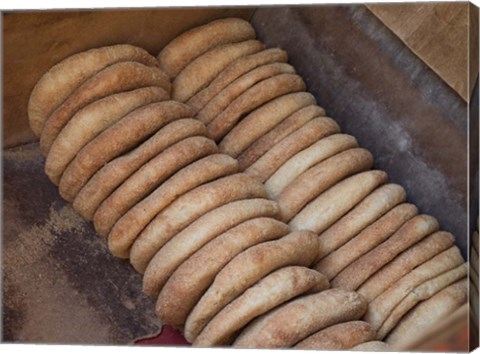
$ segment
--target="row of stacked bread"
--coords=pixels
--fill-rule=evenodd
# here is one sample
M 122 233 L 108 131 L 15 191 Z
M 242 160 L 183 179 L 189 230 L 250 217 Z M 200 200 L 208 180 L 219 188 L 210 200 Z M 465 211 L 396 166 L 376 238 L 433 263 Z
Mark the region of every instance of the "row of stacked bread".
M 467 268 L 451 234 L 439 230 L 438 221 L 429 215 L 419 215 L 416 206 L 405 202 L 406 196 L 402 187 L 386 183 L 387 175 L 381 171 L 370 170 L 374 160 L 367 150 L 359 148 L 354 138 L 340 133 L 339 128 L 316 103 L 315 98 L 306 92 L 303 81 L 286 62 L 279 49 L 256 49 L 255 53 L 231 58 L 237 47 L 252 45 L 254 38 L 243 38 L 233 43 L 226 43 L 229 25 L 222 28 L 222 22 L 215 22 L 186 33 L 171 42 L 158 56 L 160 64 L 173 79 L 173 98 L 186 103 L 195 110 L 197 119 L 205 123 L 210 134 L 219 145 L 220 151 L 238 159 L 241 168 L 249 175 L 264 183 L 270 197 L 279 204 L 282 219 L 294 230 L 312 230 L 320 236 L 319 261 L 313 266 L 330 280 L 333 287 L 357 291 L 370 303 L 364 318 L 377 331 L 376 339 L 384 339 L 391 333 L 387 340 L 392 343 L 397 342 L 400 337 L 412 335 L 418 330 L 413 324 L 397 326 L 399 322 L 408 323 L 406 314 L 418 303 L 431 298 L 431 303 L 447 294 L 441 311 L 432 311 L 431 319 L 423 321 L 433 323 L 447 316 L 466 301 L 466 282 Z M 263 59 L 273 54 L 277 55 L 273 62 Z M 179 65 L 178 56 L 183 58 Z
M 415 217 L 416 208 L 403 202 L 406 193 L 397 185 L 383 185 L 387 176 L 381 171 L 362 172 L 371 168 L 373 157 L 350 136 L 339 134 L 338 126 L 325 115 L 288 63 L 285 51 L 264 48 L 247 22 L 229 18 L 196 29 L 174 40 L 159 56 L 161 66 L 173 79 L 173 98 L 188 105 L 169 100 L 171 87 L 168 78 L 146 52 L 128 45 L 88 51 L 65 60 L 43 77 L 32 94 L 29 111 L 32 127 L 41 138 L 41 148 L 47 156 L 46 171 L 63 196 L 107 238 L 110 251 L 117 256 L 129 258 L 136 270 L 143 272 L 145 293 L 158 297 L 157 312 L 163 321 L 184 329 L 188 339 L 199 345 L 229 344 L 244 325 L 275 307 L 269 314 L 249 324 L 235 343 L 241 346 L 290 346 L 321 330 L 299 346 L 320 347 L 340 333 L 358 333 L 358 339 L 326 349 L 345 349 L 378 336 L 366 322 L 347 322 L 361 317 L 365 311 L 364 299 L 349 291 L 329 290 L 325 276 L 304 267 L 313 264 L 337 286 L 354 290 L 371 282 L 375 290 L 359 290 L 371 303 L 365 317 L 381 334 L 383 321 L 394 324 L 415 304 L 464 276 L 458 252 L 453 246 L 453 238 L 444 232 L 430 235 L 439 228 L 435 220 L 426 216 Z M 390 285 L 405 283 L 393 290 L 398 302 L 372 304 Z M 463 285 L 459 283 L 444 289 L 461 299 Z M 282 336 L 267 340 L 272 333 L 289 333 Z M 322 235 L 318 237 L 301 229 L 309 229 Z M 403 251 L 388 267 L 381 267 Z M 324 310 L 337 303 L 334 313 Z M 400 312 L 390 311 L 400 302 Z M 367 256 L 370 250 L 382 256 Z M 368 265 L 350 268 L 357 262 Z M 318 295 L 299 296 L 311 291 Z M 215 137 L 221 151 L 210 138 Z M 429 234 L 423 241 L 405 250 Z
M 52 68 L 37 84 L 31 95 L 29 114 L 32 128 L 40 137 L 40 146 L 46 157 L 46 171 L 52 182 L 59 185 L 60 194 L 84 217 L 93 221 L 99 235 L 108 236 L 108 247 L 114 255 L 130 259 L 135 268 L 145 274 L 145 293 L 159 297 L 157 311 L 160 317 L 172 325 L 182 328 L 194 306 L 200 316 L 190 318 L 192 333 L 198 333 L 217 312 L 222 320 L 214 343 L 228 343 L 232 334 L 255 317 L 280 304 L 304 294 L 313 295 L 299 300 L 329 306 L 328 300 L 350 303 L 349 307 L 312 320 L 309 324 L 312 329 L 357 319 L 365 312 L 366 304 L 356 293 L 341 291 L 321 292 L 329 287 L 328 280 L 318 272 L 308 268 L 314 261 L 319 244 L 316 235 L 307 231 L 291 232 L 287 225 L 279 220 L 279 209 L 275 202 L 268 200 L 264 185 L 239 171 L 238 162 L 230 156 L 218 153 L 218 146 L 208 136 L 204 124 L 195 119 L 189 106 L 170 100 L 171 87 L 168 77 L 156 66 L 156 59 L 141 49 L 126 45 L 117 45 L 83 52 L 66 59 Z M 373 332 L 366 323 L 359 321 L 345 324 L 364 329 L 355 339 L 348 339 L 352 346 L 373 338 Z M 241 294 L 236 304 L 221 312 L 223 305 L 216 303 L 218 295 L 214 288 L 224 292 L 222 299 L 224 306 Z M 307 336 L 306 332 L 290 339 L 293 344 Z M 203 305 L 195 306 L 202 299 Z

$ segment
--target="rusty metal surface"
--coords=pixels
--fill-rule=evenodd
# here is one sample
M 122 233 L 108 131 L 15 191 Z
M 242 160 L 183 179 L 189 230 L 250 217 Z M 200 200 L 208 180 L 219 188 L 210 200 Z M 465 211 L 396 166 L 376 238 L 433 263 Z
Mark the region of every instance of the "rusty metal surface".
M 375 167 L 385 170 L 389 175 L 391 182 L 399 183 L 406 189 L 409 201 L 417 205 L 421 212 L 435 216 L 440 222 L 442 229 L 452 232 L 456 237 L 457 242 L 465 257 L 467 248 L 467 163 L 468 107 L 464 101 L 416 56 L 363 5 L 334 5 L 309 7 L 267 7 L 257 10 L 252 19 L 260 39 L 269 45 L 283 47 L 289 54 L 289 60 L 306 80 L 308 90 L 316 96 L 319 103 L 339 124 L 344 132 L 354 135 L 362 146 L 371 150 L 375 158 Z
M 141 291 L 141 278 L 126 261 L 115 258 L 109 254 L 104 241 L 94 231 L 91 223 L 84 221 L 59 195 L 55 186 L 51 183 L 43 172 L 44 158 L 40 155 L 38 144 L 32 144 L 3 151 L 3 245 L 2 250 L 3 342 L 38 343 L 80 343 L 103 344 L 129 344 L 138 338 L 157 334 L 161 326 L 154 314 L 154 301 L 146 297 Z

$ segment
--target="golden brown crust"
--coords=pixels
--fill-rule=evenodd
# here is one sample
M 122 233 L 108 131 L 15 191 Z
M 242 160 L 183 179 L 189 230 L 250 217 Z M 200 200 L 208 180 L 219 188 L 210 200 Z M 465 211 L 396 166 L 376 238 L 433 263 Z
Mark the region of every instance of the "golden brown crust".
M 245 170 L 276 144 L 315 117 L 325 116 L 325 112 L 322 108 L 316 105 L 311 105 L 300 109 L 289 116 L 267 133 L 259 138 L 237 157 L 239 164 L 241 170 Z
M 275 307 L 295 297 L 308 292 L 318 292 L 326 289 L 330 286 L 328 280 L 320 273 L 305 267 L 295 266 L 291 266 L 282 268 L 271 273 L 266 276 L 225 307 L 209 322 L 193 342 L 193 346 L 207 347 L 230 344 L 234 338 L 235 333 L 240 330 L 253 319 L 265 313 Z
M 432 233 L 438 230 L 439 225 L 436 219 L 428 215 L 423 214 L 414 217 L 408 221 L 388 239 L 378 246 L 352 263 L 336 276 L 332 281 L 332 286 L 355 290 L 377 271 L 393 259 L 400 253 Z
M 234 202 L 248 209 L 253 219 L 247 220 L 212 240 L 182 263 L 170 277 L 161 291 L 157 301 L 156 312 L 161 321 L 177 327 L 183 326 L 190 311 L 208 288 L 216 275 L 231 259 L 244 250 L 259 243 L 279 238 L 288 233 L 288 226 L 272 218 L 278 217 L 278 208 L 274 202 L 264 199 L 252 199 Z
M 126 212 L 114 225 L 108 236 L 108 246 L 111 253 L 117 257 L 128 258 L 129 250 L 135 239 L 138 235 L 154 217 L 177 198 L 187 192 L 203 184 L 211 181 L 234 173 L 238 171 L 238 165 L 236 161 L 227 155 L 221 154 L 215 154 L 206 157 L 194 162 L 180 170 L 159 186 L 149 195 Z
M 219 145 L 221 151 L 234 157 L 239 155 L 255 141 L 274 128 L 290 115 L 302 108 L 316 103 L 315 97 L 306 92 L 299 92 L 297 93 L 289 94 L 276 98 L 253 111 L 244 118 L 223 138 Z
M 461 265 L 464 261 L 457 247 L 453 246 L 446 250 L 414 269 L 389 287 L 386 291 L 381 294 L 370 303 L 367 312 L 365 313 L 364 320 L 370 323 L 375 330 L 379 330 L 383 323 L 401 301 L 412 291 L 423 283 Z M 377 339 L 384 338 L 379 336 Z
M 227 176 L 196 188 L 182 195 L 155 217 L 142 232 L 132 246 L 130 253 L 130 261 L 133 266 L 138 272 L 143 273 L 151 259 L 162 246 L 175 235 L 201 216 L 208 212 L 220 206 L 236 200 L 254 198 L 266 198 L 266 193 L 262 184 L 244 174 L 234 174 L 236 175 Z
M 321 194 L 307 205 L 289 222 L 289 226 L 294 230 L 307 229 L 320 234 L 338 220 L 380 185 L 386 182 L 387 176 L 384 171 L 372 170 L 374 171 L 361 172 L 338 183 Z M 283 216 L 283 209 L 280 205 L 282 212 Z
M 301 349 L 332 350 L 347 350 L 361 343 L 375 339 L 375 331 L 367 322 L 361 321 L 351 321 L 347 322 L 336 324 L 323 329 L 311 335 L 295 345 L 294 348 Z
M 213 283 L 191 311 L 186 321 L 184 334 L 186 339 L 192 342 L 212 318 L 229 303 L 236 298 L 248 288 L 273 270 L 289 265 L 300 265 L 308 267 L 315 258 L 317 253 L 318 239 L 316 235 L 307 231 L 297 231 L 285 236 L 279 240 L 266 242 L 252 247 L 242 252 L 229 262 L 217 275 Z
M 261 81 L 277 75 L 287 73 L 294 74 L 295 72 L 294 68 L 290 65 L 285 63 L 274 63 L 258 67 L 243 75 L 231 83 L 210 100 L 197 114 L 195 117 L 207 125 L 219 114 L 228 107 L 228 105 L 249 88 Z
M 378 351 L 382 352 L 391 350 L 390 346 L 386 343 L 381 341 L 370 341 L 363 343 L 351 348 L 352 351 L 361 351 L 363 352 Z
M 159 101 L 167 100 L 169 96 L 163 88 L 155 87 L 147 87 L 130 91 L 114 94 L 89 104 L 77 112 L 70 120 L 61 131 L 53 143 L 47 156 L 45 164 L 45 171 L 53 183 L 57 185 L 63 172 L 69 163 L 75 156 L 79 150 L 104 130 L 130 112 L 144 105 Z
M 315 165 L 307 170 L 290 183 L 283 191 L 276 196 L 275 200 L 278 202 L 282 212 L 282 219 L 287 222 L 291 220 L 296 215 L 311 201 L 329 188 L 345 178 L 354 174 L 370 169 L 373 165 L 373 158 L 371 154 L 368 150 L 361 148 L 354 148 L 339 153 Z
M 417 214 L 418 210 L 414 205 L 405 203 L 396 207 L 377 219 L 349 241 L 337 249 L 329 253 L 332 250 L 337 247 L 336 237 L 342 238 L 343 234 L 341 233 L 342 219 L 319 236 L 320 246 L 320 254 L 321 259 L 314 268 L 326 275 L 329 279 L 333 278 L 350 264 L 387 239 L 405 223 Z M 358 205 L 360 206 L 364 201 L 368 201 L 374 192 Z
M 234 127 L 244 114 L 247 114 L 263 104 L 277 97 L 290 93 L 304 91 L 306 87 L 304 81 L 300 76 L 293 74 L 280 74 L 260 82 L 250 88 L 243 93 L 230 103 L 228 107 L 207 125 L 208 130 L 213 139 L 218 142 Z
M 65 200 L 72 201 L 79 191 L 88 181 L 93 174 L 108 162 L 133 148 L 143 141 L 162 127 L 171 121 L 182 118 L 191 117 L 191 111 L 189 107 L 183 104 L 173 101 L 164 101 L 166 102 L 153 103 L 133 111 L 112 126 L 105 130 L 83 148 L 78 153 L 64 172 L 60 181 L 59 186 L 60 193 Z
M 121 62 L 109 66 L 99 72 L 86 81 L 72 92 L 70 96 L 55 109 L 45 122 L 40 139 L 40 147 L 44 155 L 46 156 L 58 135 L 75 113 L 90 103 L 113 94 L 143 87 L 156 86 L 163 88 L 166 92 L 166 96 L 170 96 L 171 85 L 166 76 L 161 70 L 156 67 L 147 66 L 136 62 Z
M 326 117 L 317 117 L 309 121 L 299 129 L 289 135 L 276 144 L 270 149 L 254 163 L 245 170 L 245 172 L 263 182 L 266 180 L 291 157 L 319 140 L 325 137 L 339 132 L 341 130 L 333 119 Z
M 316 332 L 322 329 L 335 324 L 359 319 L 366 310 L 367 305 L 364 299 L 356 293 L 339 289 L 330 289 L 313 295 L 303 296 L 293 300 L 273 310 L 253 321 L 243 330 L 234 343 L 234 347 L 245 348 L 288 348 Z
M 157 63 L 155 58 L 141 48 L 126 44 L 122 44 L 92 49 L 78 53 L 64 59 L 52 67 L 42 76 L 33 89 L 28 104 L 28 113 L 30 126 L 35 135 L 40 137 L 45 122 L 52 112 L 80 85 L 98 72 L 108 66 L 118 62 L 127 61 L 135 61 L 150 66 L 156 66 Z
M 468 275 L 468 263 L 464 263 L 456 267 L 432 278 L 419 285 L 413 289 L 401 300 L 386 318 L 377 332 L 377 339 L 383 339 L 398 323 L 405 314 L 418 303 L 423 300 L 426 300 L 433 296 L 444 288 L 457 281 L 464 278 Z
M 405 316 L 402 319 L 385 340 L 387 343 L 395 348 L 413 339 L 421 333 L 438 322 L 444 319 L 464 304 L 468 299 L 468 280 L 466 278 L 449 286 L 427 300 L 423 301 L 415 307 Z
M 187 103 L 196 113 L 200 110 L 215 96 L 232 82 L 244 74 L 260 66 L 275 63 L 285 63 L 289 57 L 286 52 L 278 48 L 268 48 L 257 53 L 242 57 L 236 60 L 219 73 L 215 79 L 205 88 L 200 91 L 187 101 Z
M 438 254 L 444 251 L 454 244 L 454 236 L 448 232 L 440 231 L 428 236 L 403 252 L 364 282 L 357 291 L 370 302 L 383 292 L 390 286 L 416 267 L 422 264 Z
M 173 99 L 182 102 L 186 102 L 198 92 L 209 85 L 212 80 L 224 69 L 233 62 L 239 58 L 258 52 L 264 49 L 264 45 L 260 42 L 255 40 L 248 40 L 243 42 L 231 44 L 226 44 L 215 48 L 205 53 L 198 57 L 184 68 L 175 78 L 173 82 L 173 90 L 172 95 Z
M 255 38 L 255 31 L 248 21 L 238 18 L 226 18 L 213 21 L 207 24 L 196 27 L 178 36 L 165 46 L 157 56 L 160 67 L 164 69 L 171 77 L 175 77 L 191 62 L 204 53 L 213 48 L 222 44 L 233 43 Z
M 321 244 L 320 258 L 322 258 L 337 249 L 351 239 L 367 226 L 376 221 L 391 209 L 397 205 L 405 201 L 406 197 L 406 192 L 401 186 L 394 184 L 387 184 L 381 186 L 374 190 L 368 195 L 357 205 L 333 225 L 319 235 Z
M 107 198 L 103 201 L 95 213 L 93 219 L 95 228 L 100 235 L 107 236 L 111 229 L 118 219 L 122 216 L 133 206 L 147 196 L 157 187 L 167 179 L 181 169 L 195 161 L 218 151 L 216 144 L 211 139 L 201 136 L 187 138 L 176 143 L 170 146 L 146 163 L 126 180 Z
M 72 203 L 75 210 L 88 220 L 92 220 L 94 214 L 100 204 L 119 186 L 130 176 L 148 161 L 169 146 L 189 137 L 198 136 L 207 136 L 206 127 L 200 122 L 194 119 L 187 118 L 174 121 L 161 128 L 151 137 L 129 152 L 116 158 L 109 162 L 96 172 L 79 192 Z
M 240 223 L 254 216 L 258 213 L 257 209 L 250 209 L 251 205 L 248 201 L 240 201 L 227 204 L 212 211 L 204 215 L 172 238 L 157 252 L 148 265 L 143 278 L 143 289 L 146 294 L 152 296 L 158 296 L 159 292 L 175 269 L 191 255 L 214 238 Z M 276 224 L 275 226 L 286 233 L 289 229 L 285 226 Z

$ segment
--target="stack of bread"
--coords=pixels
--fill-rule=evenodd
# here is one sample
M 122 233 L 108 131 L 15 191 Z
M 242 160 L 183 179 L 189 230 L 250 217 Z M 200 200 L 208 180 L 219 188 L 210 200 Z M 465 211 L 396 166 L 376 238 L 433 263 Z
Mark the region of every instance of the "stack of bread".
M 268 49 L 255 38 L 255 30 L 245 20 L 230 18 L 212 22 L 189 31 L 172 40 L 155 59 L 138 47 L 123 45 L 94 49 L 72 56 L 53 67 L 35 86 L 28 106 L 31 125 L 46 156 L 46 173 L 59 188 L 61 195 L 107 239 L 109 250 L 116 256 L 127 259 L 143 276 L 143 290 L 150 296 L 157 298 L 156 313 L 162 321 L 182 330 L 187 340 L 198 346 L 234 345 L 240 347 L 289 347 L 327 349 L 387 350 L 387 342 L 397 346 L 416 332 L 449 315 L 467 301 L 467 267 L 450 233 L 439 231 L 439 223 L 431 216 L 418 214 L 416 206 L 406 203 L 406 193 L 400 185 L 388 184 L 386 172 L 372 169 L 374 157 L 351 136 L 342 133 L 333 119 L 327 117 L 293 67 L 287 63 L 287 54 L 279 48 Z

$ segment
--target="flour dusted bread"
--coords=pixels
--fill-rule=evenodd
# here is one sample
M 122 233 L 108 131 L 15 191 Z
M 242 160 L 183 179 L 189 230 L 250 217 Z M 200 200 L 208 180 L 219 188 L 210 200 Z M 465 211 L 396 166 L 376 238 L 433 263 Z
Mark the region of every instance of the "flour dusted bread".
M 342 152 L 312 167 L 303 173 L 290 183 L 275 199 L 279 204 L 282 211 L 282 216 L 284 221 L 289 221 L 301 211 L 307 204 L 329 188 L 335 185 L 344 178 L 369 169 L 373 166 L 373 158 L 370 152 L 365 149 L 359 148 L 354 148 Z
M 157 316 L 163 321 L 179 327 L 184 325 L 188 315 L 197 302 L 213 281 L 217 273 L 234 257 L 246 249 L 262 242 L 278 239 L 288 233 L 288 226 L 274 219 L 278 214 L 278 208 L 274 202 L 264 199 L 251 199 L 234 203 L 244 203 L 254 217 L 232 228 L 210 241 L 181 264 L 169 278 L 159 295 L 156 307 Z
M 243 75 L 231 83 L 210 100 L 197 114 L 195 117 L 207 125 L 218 115 L 227 108 L 230 103 L 252 86 L 261 81 L 276 75 L 287 73 L 294 74 L 295 72 L 294 68 L 290 65 L 285 63 L 274 63 L 261 66 Z
M 332 134 L 338 133 L 340 129 L 334 120 L 327 117 L 318 117 L 309 121 L 303 126 L 280 141 L 271 148 L 256 161 L 245 170 L 245 173 L 254 177 L 263 182 L 266 180 L 291 157 L 319 140 Z
M 236 60 L 219 73 L 210 83 L 209 85 L 200 91 L 187 101 L 187 104 L 196 112 L 200 111 L 203 107 L 226 87 L 236 79 L 254 69 L 260 66 L 275 63 L 285 63 L 288 57 L 286 52 L 278 48 L 269 48 L 253 54 L 242 57 Z
M 179 232 L 191 223 L 207 212 L 227 203 L 237 200 L 252 198 L 266 198 L 266 193 L 262 185 L 247 175 L 240 173 L 221 178 L 198 187 L 188 192 L 177 199 L 154 218 L 142 232 L 132 246 L 130 253 L 130 261 L 133 266 L 138 272 L 143 273 L 151 259 L 161 247 Z
M 390 345 L 395 348 L 400 346 L 415 338 L 420 333 L 425 329 L 446 318 L 465 303 L 468 298 L 468 281 L 466 278 L 447 287 L 429 299 L 420 303 L 407 314 L 385 340 Z
M 342 134 L 335 134 L 321 139 L 309 147 L 299 152 L 293 156 L 287 161 L 265 182 L 265 186 L 269 195 L 273 198 L 277 197 L 286 187 L 307 170 L 317 164 L 329 158 L 346 150 L 358 147 L 356 139 L 350 135 Z M 242 166 L 241 155 L 239 159 L 240 166 Z
M 223 152 L 235 157 L 239 155 L 255 141 L 271 130 L 289 116 L 298 110 L 307 106 L 316 104 L 316 100 L 311 94 L 304 92 L 297 92 L 299 93 L 288 94 L 275 99 L 265 104 L 249 114 L 236 125 L 220 142 L 219 147 Z
M 404 203 L 394 208 L 374 222 L 369 225 L 358 234 L 342 246 L 330 252 L 336 244 L 335 236 L 343 234 L 329 233 L 343 218 L 336 223 L 330 228 L 319 236 L 320 246 L 319 254 L 321 259 L 314 267 L 323 273 L 330 279 L 334 278 L 340 271 L 387 239 L 405 223 L 417 214 L 417 209 L 413 204 Z M 326 237 L 332 234 L 332 238 L 328 237 Z
M 453 235 L 447 232 L 439 231 L 428 236 L 401 253 L 391 261 L 366 280 L 357 290 L 361 295 L 365 297 L 368 302 L 372 301 L 390 286 L 416 267 L 424 263 L 436 255 L 444 251 L 452 246 L 454 241 Z
M 325 116 L 325 112 L 323 109 L 315 104 L 313 104 L 302 108 L 293 113 L 272 129 L 252 143 L 249 147 L 238 156 L 239 165 L 242 170 L 246 169 L 275 145 L 315 117 Z M 275 114 L 273 110 L 271 114 Z
M 213 154 L 192 163 L 177 172 L 158 187 L 150 194 L 127 211 L 114 225 L 108 236 L 108 246 L 110 251 L 118 257 L 127 258 L 129 254 L 129 249 L 136 238 L 139 234 L 154 217 L 177 198 L 187 192 L 201 185 L 212 181 L 218 178 L 225 177 L 238 171 L 238 163 L 232 158 L 223 154 Z
M 367 322 L 361 321 L 349 321 L 330 326 L 315 333 L 296 344 L 294 348 L 303 349 L 330 350 L 347 350 L 359 344 L 375 339 L 375 331 Z
M 269 274 L 248 289 L 235 300 L 230 303 L 213 318 L 196 338 L 193 345 L 205 347 L 230 344 L 235 334 L 253 319 L 261 315 L 271 309 L 295 297 L 307 292 L 317 292 L 327 289 L 329 286 L 328 280 L 320 273 L 305 267 L 291 266 L 279 269 Z
M 288 223 L 293 230 L 306 229 L 319 233 L 325 230 L 344 215 L 377 187 L 386 182 L 387 176 L 383 171 L 374 170 L 372 171 L 362 172 L 346 179 L 330 188 L 308 204 Z
M 28 114 L 30 126 L 36 136 L 40 137 L 46 120 L 55 109 L 78 87 L 92 76 L 104 68 L 117 62 L 130 61 L 141 63 L 150 66 L 157 66 L 156 59 L 143 49 L 138 47 L 126 44 L 115 45 L 92 49 L 78 53 L 66 58 L 52 67 L 39 80 L 32 91 L 28 104 Z
M 135 147 L 168 123 L 179 118 L 187 118 L 192 116 L 192 112 L 188 106 L 174 101 L 166 101 L 162 102 L 154 103 L 139 108 L 129 113 L 122 119 L 104 131 L 79 151 L 76 156 L 68 166 L 62 176 L 59 185 L 59 190 L 62 197 L 68 201 L 72 201 L 80 190 L 97 171 L 108 162 Z
M 281 267 L 289 265 L 296 265 L 309 266 L 314 261 L 318 244 L 317 235 L 307 231 L 296 231 L 276 241 L 270 241 L 252 247 L 239 254 L 226 265 L 217 275 L 213 283 L 191 311 L 185 324 L 185 338 L 192 342 L 212 318 L 229 303 L 242 293 L 249 287 L 272 271 Z
M 223 44 L 229 43 L 233 43 L 255 38 L 255 31 L 248 21 L 237 18 L 226 18 L 217 20 L 190 30 L 180 35 L 167 44 L 157 56 L 160 67 L 166 71 L 172 77 L 177 76 L 183 68 L 195 59 L 210 49 Z
M 437 220 L 430 216 L 422 214 L 414 217 L 408 221 L 397 231 L 389 238 L 384 242 L 352 263 L 335 277 L 332 281 L 332 286 L 355 290 L 374 273 L 400 253 L 432 233 L 438 230 L 439 226 Z
M 144 274 L 143 283 L 144 292 L 148 295 L 155 296 L 159 293 L 173 271 L 191 255 L 211 240 L 235 226 L 258 215 L 258 211 L 251 202 L 247 199 L 226 204 L 207 213 L 176 235 L 161 248 L 151 260 Z M 273 226 L 277 228 L 281 228 L 285 234 L 289 231 L 286 225 L 281 226 L 274 222 Z
M 61 131 L 76 112 L 90 103 L 113 94 L 138 88 L 152 86 L 157 86 L 162 88 L 166 91 L 166 95 L 170 96 L 171 85 L 165 73 L 156 67 L 147 66 L 136 62 L 120 62 L 107 67 L 93 76 L 72 92 L 64 102 L 55 109 L 45 122 L 40 139 L 40 146 L 43 153 L 47 155 L 53 143 Z
M 100 204 L 118 187 L 130 176 L 148 161 L 158 154 L 166 148 L 184 139 L 195 136 L 207 136 L 206 128 L 202 123 L 190 118 L 184 118 L 173 121 L 162 128 L 161 128 L 153 135 L 135 148 L 128 152 L 115 158 L 106 164 L 94 174 L 76 196 L 73 202 L 73 208 L 88 220 L 92 220 L 95 212 Z
M 189 64 L 177 75 L 173 81 L 173 85 L 172 98 L 181 102 L 186 102 L 198 92 L 209 85 L 212 80 L 224 69 L 233 62 L 239 58 L 258 52 L 264 49 L 264 45 L 260 42 L 255 40 L 249 40 L 243 42 L 231 44 L 226 44 L 215 48 L 202 55 Z
M 64 170 L 80 149 L 100 133 L 130 112 L 142 106 L 159 101 L 167 100 L 169 96 L 165 90 L 159 87 L 147 87 L 111 95 L 93 102 L 78 111 L 70 120 L 60 132 L 50 148 L 45 164 L 45 171 L 53 183 L 57 185 Z
M 355 236 L 359 232 L 380 218 L 391 209 L 405 200 L 406 196 L 405 190 L 401 186 L 394 184 L 389 184 L 381 186 L 374 190 L 343 217 L 325 231 L 319 235 L 321 244 L 320 258 L 337 249 Z
M 330 289 L 312 295 L 302 296 L 272 310 L 249 324 L 240 334 L 234 342 L 234 347 L 245 348 L 288 348 L 320 330 L 335 324 L 348 321 L 357 320 L 362 316 L 366 309 L 367 305 L 363 298 L 354 292 L 337 289 Z
M 293 74 L 280 74 L 260 82 L 250 88 L 239 96 L 221 113 L 207 125 L 208 130 L 213 139 L 218 142 L 231 130 L 232 130 L 243 115 L 248 113 L 265 103 L 277 97 L 294 92 L 304 91 L 306 87 L 304 81 L 300 76 Z
M 149 161 L 133 174 L 123 183 L 106 199 L 102 203 L 97 210 L 93 219 L 95 228 L 100 235 L 106 236 L 118 219 L 126 213 L 131 208 L 145 197 L 168 178 L 181 169 L 201 158 L 217 152 L 218 148 L 212 140 L 202 136 L 197 137 L 190 137 L 180 141 L 167 148 Z
M 385 320 L 397 306 L 411 291 L 415 291 L 415 288 L 427 281 L 453 269 L 461 265 L 464 261 L 457 247 L 454 246 L 441 253 L 413 270 L 391 286 L 383 293 L 370 303 L 364 318 L 369 323 L 377 330 L 381 327 Z M 376 339 L 382 339 L 380 336 Z
M 444 288 L 457 281 L 466 277 L 468 273 L 468 263 L 464 263 L 431 279 L 418 286 L 407 295 L 394 309 L 386 319 L 378 330 L 377 335 L 378 339 L 383 338 L 395 327 L 403 316 L 420 301 L 429 299 Z

